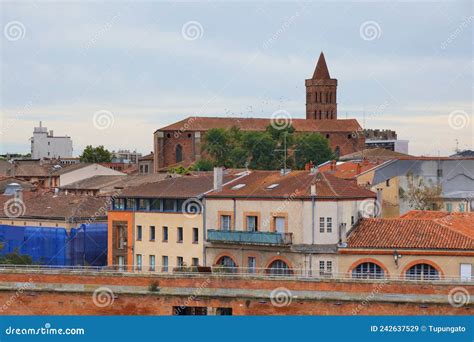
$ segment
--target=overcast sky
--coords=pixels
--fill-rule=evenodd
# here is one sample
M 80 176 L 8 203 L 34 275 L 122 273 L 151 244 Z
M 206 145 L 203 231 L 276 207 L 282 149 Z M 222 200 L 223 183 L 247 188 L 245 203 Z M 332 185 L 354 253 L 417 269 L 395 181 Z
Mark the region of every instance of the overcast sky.
M 79 154 L 86 144 L 102 144 L 111 149 L 136 149 L 145 154 L 152 150 L 152 133 L 158 128 L 192 115 L 219 116 L 269 117 L 279 109 L 287 110 L 295 119 L 305 117 L 305 79 L 311 77 L 320 52 L 324 51 L 331 76 L 338 79 L 338 118 L 357 118 L 365 128 L 386 128 L 396 130 L 400 139 L 410 139 L 410 153 L 429 155 L 452 155 L 457 139 L 460 149 L 474 148 L 473 95 L 473 64 L 472 53 L 474 17 L 470 1 L 377 3 L 373 2 L 292 2 L 278 3 L 242 1 L 232 3 L 206 2 L 102 2 L 98 1 L 70 2 L 9 2 L 1 1 L 1 152 L 30 152 L 29 138 L 40 120 L 58 135 L 72 136 L 75 156 Z

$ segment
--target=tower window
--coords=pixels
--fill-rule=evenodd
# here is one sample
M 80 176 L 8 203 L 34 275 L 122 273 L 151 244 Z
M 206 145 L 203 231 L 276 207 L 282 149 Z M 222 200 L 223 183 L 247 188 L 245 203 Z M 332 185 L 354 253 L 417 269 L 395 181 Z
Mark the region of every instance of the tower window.
M 176 163 L 178 163 L 182 161 L 183 159 L 183 155 L 182 146 L 178 144 L 176 147 L 175 156 L 176 154 Z

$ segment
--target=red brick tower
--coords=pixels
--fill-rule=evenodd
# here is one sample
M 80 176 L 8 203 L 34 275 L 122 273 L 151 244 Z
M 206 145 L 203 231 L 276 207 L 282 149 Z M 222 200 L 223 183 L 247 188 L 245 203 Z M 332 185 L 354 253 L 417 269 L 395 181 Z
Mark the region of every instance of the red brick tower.
M 337 79 L 331 79 L 330 76 L 325 59 L 324 54 L 321 52 L 320 56 L 315 69 L 312 79 L 308 79 L 305 81 L 306 89 L 306 119 L 329 120 L 333 120 L 337 119 L 337 100 L 336 96 L 337 92 Z

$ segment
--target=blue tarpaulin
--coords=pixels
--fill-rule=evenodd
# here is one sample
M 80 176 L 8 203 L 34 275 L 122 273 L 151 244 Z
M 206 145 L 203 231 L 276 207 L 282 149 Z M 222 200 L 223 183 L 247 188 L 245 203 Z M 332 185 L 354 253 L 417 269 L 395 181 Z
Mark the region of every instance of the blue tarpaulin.
M 92 266 L 105 266 L 107 261 L 107 223 L 92 223 L 90 224 L 83 224 L 77 228 L 72 228 L 69 235 L 64 227 L 52 228 L 48 227 L 20 226 L 0 225 L 0 242 L 2 246 L 0 250 L 0 255 L 4 255 L 18 250 L 19 254 L 25 254 L 31 256 L 34 263 L 44 265 L 67 266 L 87 265 Z

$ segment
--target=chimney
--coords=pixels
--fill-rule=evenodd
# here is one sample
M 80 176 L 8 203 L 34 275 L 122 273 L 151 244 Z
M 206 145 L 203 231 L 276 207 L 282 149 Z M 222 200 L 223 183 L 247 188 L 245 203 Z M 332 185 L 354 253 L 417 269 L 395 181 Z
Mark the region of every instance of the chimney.
M 340 231 L 340 241 L 339 246 L 342 247 L 347 247 L 347 234 L 346 223 L 341 223 L 339 227 Z
M 214 167 L 214 185 L 213 189 L 216 191 L 220 191 L 222 190 L 223 180 L 223 168 L 221 167 Z
M 52 138 L 53 134 L 53 130 L 50 130 L 49 133 L 49 134 Z
M 316 196 L 316 184 L 311 184 L 311 191 L 310 189 L 311 193 L 311 196 L 314 197 Z
M 330 169 L 331 171 L 335 171 L 336 169 L 336 160 L 331 160 Z
M 377 188 L 377 195 L 374 208 L 374 214 L 373 212 L 374 217 L 381 217 L 382 205 L 382 190 L 381 188 Z
M 357 163 L 357 169 L 356 173 L 358 176 L 361 172 L 362 168 L 360 163 Z

